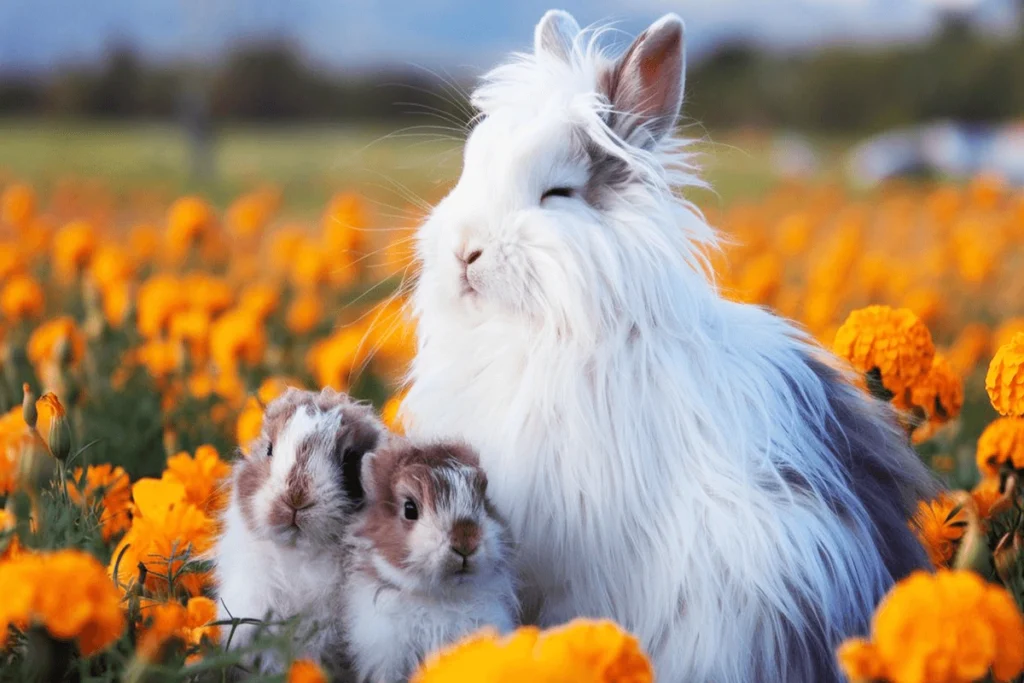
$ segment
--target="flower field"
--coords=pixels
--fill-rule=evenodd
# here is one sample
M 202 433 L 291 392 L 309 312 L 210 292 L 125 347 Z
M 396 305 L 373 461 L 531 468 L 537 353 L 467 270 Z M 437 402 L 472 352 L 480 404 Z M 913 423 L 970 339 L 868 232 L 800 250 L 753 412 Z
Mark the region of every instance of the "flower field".
M 66 180 L 45 188 L 6 177 L 0 181 L 0 501 L 0 680 L 180 681 L 217 679 L 247 651 L 222 651 L 217 644 L 238 622 L 218 622 L 208 564 L 201 559 L 216 537 L 231 463 L 260 432 L 263 407 L 289 385 L 343 390 L 374 403 L 395 430 L 402 374 L 415 350 L 415 330 L 405 316 L 404 297 L 415 274 L 412 242 L 417 206 L 395 218 L 355 192 L 340 191 L 314 216 L 293 214 L 280 187 L 259 185 L 220 206 L 199 195 L 168 197 L 156 192 L 119 193 L 95 179 Z M 1024 670 L 1024 504 L 1024 197 L 1024 193 L 985 176 L 967 185 L 891 185 L 866 195 L 830 187 L 782 184 L 756 200 L 707 207 L 707 216 L 728 242 L 711 260 L 727 297 L 771 307 L 796 321 L 859 370 L 864 390 L 894 404 L 922 458 L 949 483 L 952 493 L 921 504 L 914 525 L 940 573 L 915 575 L 897 586 L 878 608 L 871 632 L 844 644 L 837 655 L 851 680 L 902 683 L 1015 680 Z M 651 669 L 636 641 L 612 623 L 582 621 L 544 633 L 525 627 L 506 639 L 484 633 L 426 661 L 415 681 L 650 681 Z M 316 663 L 303 661 L 286 625 L 253 641 L 252 649 L 276 650 L 291 664 L 287 681 L 325 681 Z

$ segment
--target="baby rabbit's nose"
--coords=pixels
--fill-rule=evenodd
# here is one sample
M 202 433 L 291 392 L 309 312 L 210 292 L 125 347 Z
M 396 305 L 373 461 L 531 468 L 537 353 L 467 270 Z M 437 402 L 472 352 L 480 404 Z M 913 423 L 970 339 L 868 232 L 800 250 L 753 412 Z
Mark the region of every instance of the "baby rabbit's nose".
M 456 522 L 453 526 L 451 536 L 451 551 L 464 558 L 472 556 L 478 550 L 481 534 L 479 526 L 473 521 L 464 519 Z

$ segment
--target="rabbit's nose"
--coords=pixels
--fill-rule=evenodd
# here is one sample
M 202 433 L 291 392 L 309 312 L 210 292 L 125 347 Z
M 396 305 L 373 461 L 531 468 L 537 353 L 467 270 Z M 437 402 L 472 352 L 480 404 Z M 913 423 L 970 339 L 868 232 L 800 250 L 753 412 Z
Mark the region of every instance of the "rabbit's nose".
M 481 534 L 480 528 L 474 521 L 465 519 L 457 521 L 453 526 L 451 534 L 451 551 L 463 558 L 467 558 L 473 555 L 479 547 Z
M 458 256 L 459 260 L 467 267 L 479 259 L 482 254 L 482 249 L 472 249 L 474 250 L 464 251 Z

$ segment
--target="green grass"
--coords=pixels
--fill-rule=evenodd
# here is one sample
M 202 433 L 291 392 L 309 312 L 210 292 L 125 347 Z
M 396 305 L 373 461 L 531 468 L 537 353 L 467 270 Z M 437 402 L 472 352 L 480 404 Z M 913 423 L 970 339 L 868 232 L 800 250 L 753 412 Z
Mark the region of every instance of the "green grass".
M 317 212 L 333 191 L 352 188 L 391 208 L 407 206 L 412 195 L 433 203 L 457 177 L 461 166 L 461 144 L 458 140 L 438 139 L 427 130 L 402 131 L 394 128 L 326 126 L 275 127 L 231 126 L 218 130 L 215 140 L 212 178 L 202 181 L 191 178 L 191 155 L 185 131 L 172 124 L 39 121 L 0 120 L 0 174 L 32 181 L 44 191 L 59 178 L 70 175 L 103 180 L 117 191 L 157 188 L 171 198 L 185 192 L 200 192 L 220 205 L 257 182 L 273 182 L 282 188 L 287 209 L 301 213 Z M 774 181 L 770 160 L 770 140 L 765 136 L 711 134 L 695 129 L 691 133 L 703 141 L 696 146 L 703 175 L 711 182 L 714 192 L 695 190 L 692 197 L 703 205 L 719 205 L 763 193 Z M 823 141 L 829 159 L 840 143 Z M 831 167 L 822 174 L 827 177 L 835 170 Z

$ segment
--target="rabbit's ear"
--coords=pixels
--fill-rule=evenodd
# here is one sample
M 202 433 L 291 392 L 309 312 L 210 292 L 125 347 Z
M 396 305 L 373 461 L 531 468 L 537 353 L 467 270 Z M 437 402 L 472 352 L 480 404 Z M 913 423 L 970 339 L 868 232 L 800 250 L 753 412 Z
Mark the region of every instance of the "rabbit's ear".
M 685 74 L 684 25 L 680 17 L 670 12 L 654 23 L 636 38 L 624 55 L 605 73 L 601 83 L 602 89 L 613 108 L 613 121 L 619 126 L 617 131 L 623 139 L 628 139 L 639 129 L 646 131 L 650 138 L 645 141 L 632 141 L 645 146 L 643 142 L 657 142 L 674 128 L 681 107 Z
M 359 482 L 363 491 L 363 500 L 373 503 L 378 497 L 378 493 L 377 489 L 378 483 L 375 479 L 375 475 L 377 460 L 377 455 L 372 452 L 367 452 L 361 459 L 359 466 Z
M 544 15 L 535 28 L 534 41 L 534 51 L 536 55 L 545 53 L 567 62 L 569 61 L 574 41 L 580 32 L 580 28 L 575 19 L 567 12 L 563 10 L 549 10 Z

